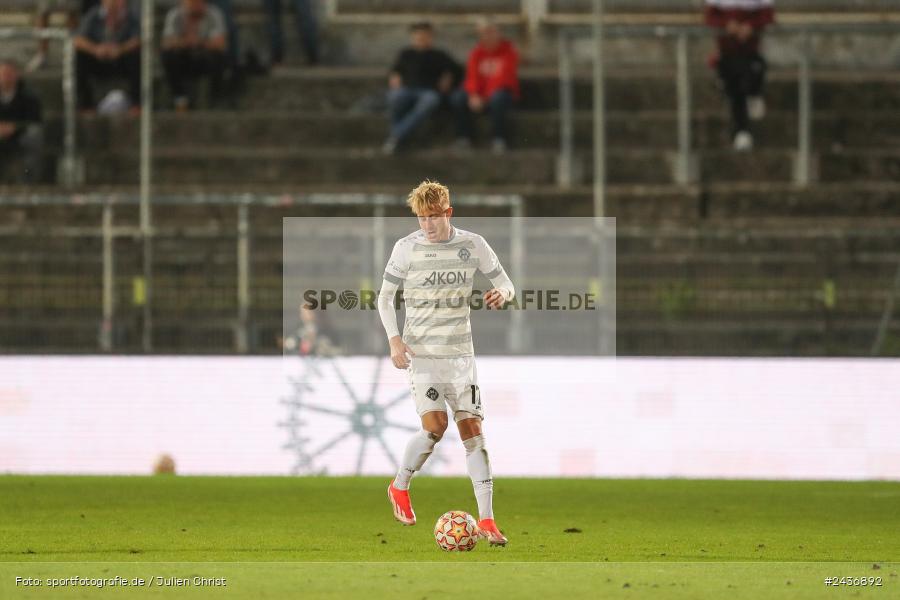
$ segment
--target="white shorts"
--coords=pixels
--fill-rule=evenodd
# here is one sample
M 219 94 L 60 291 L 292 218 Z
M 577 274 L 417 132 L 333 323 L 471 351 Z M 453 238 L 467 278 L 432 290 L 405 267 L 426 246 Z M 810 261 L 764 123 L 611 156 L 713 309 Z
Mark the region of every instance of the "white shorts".
M 449 407 L 456 422 L 469 418 L 484 418 L 474 356 L 454 358 L 440 358 L 412 357 L 408 371 L 410 380 L 411 390 L 419 416 L 432 411 L 446 412 Z

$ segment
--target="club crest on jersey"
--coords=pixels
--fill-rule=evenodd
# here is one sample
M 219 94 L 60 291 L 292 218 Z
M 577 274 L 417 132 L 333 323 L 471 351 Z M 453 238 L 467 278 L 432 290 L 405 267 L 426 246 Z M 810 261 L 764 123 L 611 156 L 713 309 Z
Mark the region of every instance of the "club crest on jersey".
M 439 395 L 438 391 L 433 387 L 430 387 L 426 392 L 426 397 L 433 401 L 435 401 L 438 399 Z
M 471 255 L 470 251 L 466 248 L 461 248 L 458 253 L 458 256 L 462 261 L 467 262 L 469 259 Z
M 425 285 L 435 285 L 450 284 L 467 283 L 467 274 L 462 271 L 450 271 L 444 272 L 434 271 L 425 278 Z

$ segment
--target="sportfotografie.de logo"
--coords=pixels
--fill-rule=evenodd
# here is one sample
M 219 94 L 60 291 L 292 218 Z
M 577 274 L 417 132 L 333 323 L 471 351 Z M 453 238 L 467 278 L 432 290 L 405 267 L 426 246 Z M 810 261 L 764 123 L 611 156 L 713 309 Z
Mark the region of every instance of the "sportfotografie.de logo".
M 501 310 L 526 310 L 569 311 L 597 310 L 598 294 L 592 292 L 532 289 L 518 290 L 512 300 L 505 304 Z M 378 290 L 369 289 L 353 290 L 312 289 L 303 291 L 304 307 L 311 310 L 377 310 Z M 456 296 L 438 299 L 418 298 L 404 299 L 401 291 L 394 296 L 394 307 L 399 310 L 406 302 L 416 307 L 459 308 L 467 304 L 473 310 L 486 309 L 483 298 L 484 291 L 473 290 L 470 296 Z

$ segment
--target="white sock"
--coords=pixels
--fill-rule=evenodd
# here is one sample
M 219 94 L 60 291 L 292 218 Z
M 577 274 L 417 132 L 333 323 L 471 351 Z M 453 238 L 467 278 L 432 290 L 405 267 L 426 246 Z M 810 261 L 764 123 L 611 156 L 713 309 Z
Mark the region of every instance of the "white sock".
M 466 451 L 468 473 L 472 481 L 479 512 L 479 519 L 493 518 L 492 502 L 493 486 L 490 463 L 483 435 L 478 435 L 463 441 Z
M 405 490 L 409 488 L 411 478 L 416 471 L 420 470 L 432 452 L 435 445 L 440 439 L 440 437 L 430 432 L 424 430 L 420 430 L 411 437 L 406 447 L 398 473 L 394 481 L 394 487 L 399 490 Z

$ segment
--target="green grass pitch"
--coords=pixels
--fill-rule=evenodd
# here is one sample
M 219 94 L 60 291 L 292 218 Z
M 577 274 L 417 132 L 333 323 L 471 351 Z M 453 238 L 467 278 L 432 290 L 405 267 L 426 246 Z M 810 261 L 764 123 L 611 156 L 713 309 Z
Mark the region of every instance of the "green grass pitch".
M 476 512 L 468 479 L 416 477 L 410 490 L 420 524 L 406 528 L 393 521 L 385 492 L 387 478 L 37 477 L 0 475 L 0 598 L 260 598 L 458 598 L 462 595 L 519 598 L 816 598 L 857 597 L 900 598 L 900 483 L 766 482 L 755 481 L 498 479 L 495 486 L 496 519 L 511 541 L 507 548 L 493 548 L 482 542 L 472 553 L 445 554 L 434 544 L 431 529 L 438 515 L 453 508 Z M 146 584 L 98 588 L 77 584 L 51 588 L 49 580 L 76 577 L 108 580 L 118 576 L 125 579 L 143 578 Z M 864 578 L 868 585 L 827 587 L 824 578 Z M 226 586 L 202 585 L 193 578 L 224 578 Z M 26 585 L 16 577 L 40 579 L 42 586 Z M 174 577 L 189 580 L 182 587 Z

